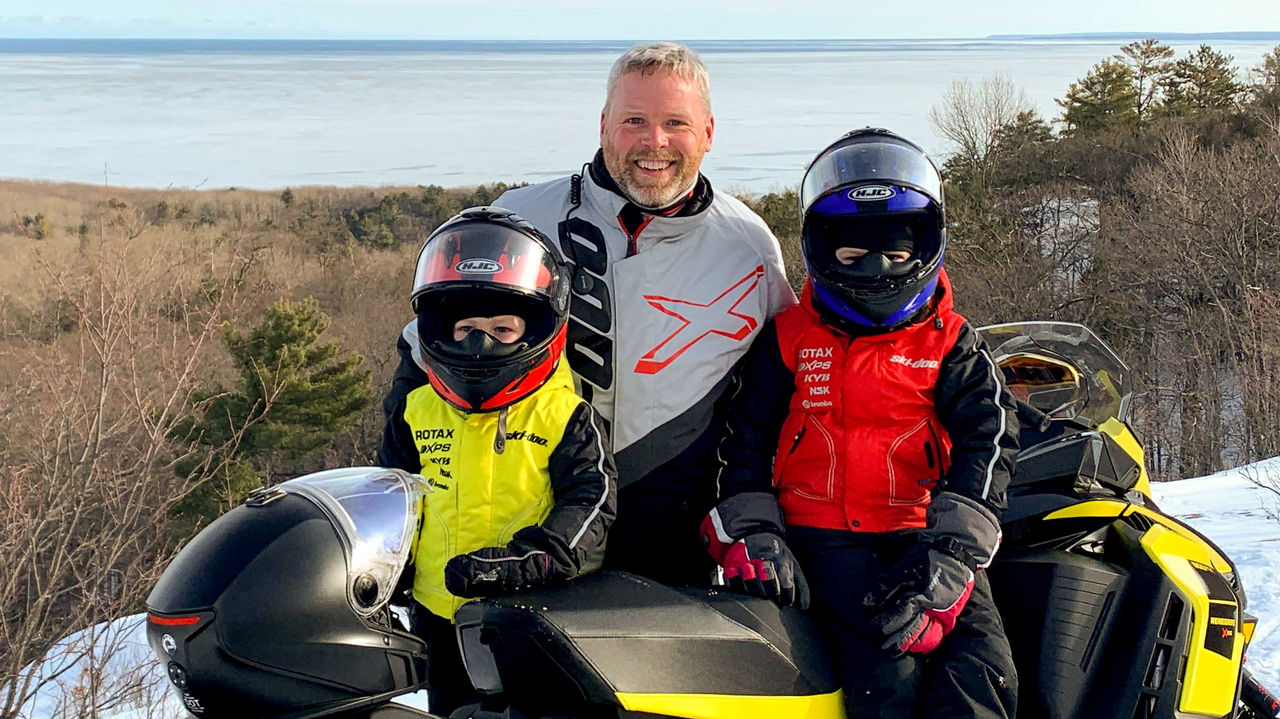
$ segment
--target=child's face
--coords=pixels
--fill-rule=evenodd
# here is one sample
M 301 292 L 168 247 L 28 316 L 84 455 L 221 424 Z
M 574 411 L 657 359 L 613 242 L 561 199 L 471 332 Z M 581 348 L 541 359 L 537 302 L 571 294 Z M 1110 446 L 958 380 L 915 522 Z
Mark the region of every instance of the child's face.
M 522 317 L 508 314 L 489 317 L 473 317 L 460 320 L 455 323 L 453 334 L 454 341 L 460 341 L 473 331 L 484 331 L 502 343 L 509 344 L 518 340 L 525 334 L 526 324 Z
M 836 250 L 836 259 L 843 264 L 850 265 L 868 254 L 868 250 L 856 247 L 841 247 Z M 912 252 L 900 250 L 890 250 L 882 253 L 890 262 L 896 264 L 905 262 L 909 260 Z

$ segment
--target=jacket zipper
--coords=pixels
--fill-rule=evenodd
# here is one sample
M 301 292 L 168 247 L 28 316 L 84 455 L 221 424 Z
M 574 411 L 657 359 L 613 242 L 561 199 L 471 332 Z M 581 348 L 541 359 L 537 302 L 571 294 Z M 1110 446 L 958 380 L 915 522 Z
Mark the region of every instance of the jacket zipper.
M 827 485 L 825 495 L 815 494 L 796 488 L 792 489 L 796 494 L 817 499 L 830 500 L 834 498 L 835 467 L 835 451 L 834 442 L 829 432 L 817 419 L 812 419 L 813 423 L 826 442 L 828 453 L 828 462 Z M 793 443 L 792 452 L 796 449 L 810 418 L 806 417 L 805 422 Z
M 938 483 L 936 488 L 940 491 L 944 478 L 944 471 L 942 457 L 942 448 L 939 436 L 931 422 L 926 421 L 926 425 L 933 439 L 933 445 L 937 450 L 937 461 Z M 926 442 L 926 452 L 929 453 L 930 467 L 933 468 L 933 456 L 929 449 L 929 444 Z
M 805 433 L 807 427 L 807 423 L 802 423 L 800 430 L 795 435 L 792 444 L 788 453 L 788 456 L 792 455 L 797 450 L 798 445 Z

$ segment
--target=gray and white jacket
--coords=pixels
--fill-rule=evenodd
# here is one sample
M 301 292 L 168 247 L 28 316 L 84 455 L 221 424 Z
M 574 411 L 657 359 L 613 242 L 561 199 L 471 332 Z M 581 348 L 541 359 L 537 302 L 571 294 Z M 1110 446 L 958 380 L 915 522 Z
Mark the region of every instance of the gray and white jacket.
M 702 210 L 687 216 L 649 216 L 634 239 L 635 252 L 628 257 L 629 237 L 618 217 L 628 200 L 598 183 L 585 168 L 583 174 L 507 191 L 493 204 L 518 214 L 560 244 L 574 269 L 574 290 L 566 351 L 578 390 L 608 423 L 622 488 L 644 477 L 682 453 L 711 428 L 713 408 L 727 387 L 732 371 L 768 319 L 797 300 L 785 277 L 779 244 L 763 220 L 736 198 L 716 193 Z M 424 367 L 417 340 L 415 321 L 404 328 L 400 351 L 410 350 L 416 368 Z M 403 363 L 397 381 L 406 375 Z

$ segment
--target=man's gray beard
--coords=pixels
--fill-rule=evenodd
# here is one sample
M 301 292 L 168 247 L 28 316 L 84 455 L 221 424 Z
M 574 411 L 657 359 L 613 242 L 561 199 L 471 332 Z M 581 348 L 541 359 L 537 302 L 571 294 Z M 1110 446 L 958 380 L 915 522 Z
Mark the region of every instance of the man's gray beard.
M 637 194 L 641 192 L 648 193 L 655 193 L 659 191 L 655 188 L 632 188 L 629 178 L 624 174 L 614 177 L 615 182 L 619 188 L 628 200 L 642 209 L 651 210 L 663 209 L 671 205 L 679 198 L 689 193 L 697 183 L 697 175 L 696 173 L 687 185 L 674 192 L 666 193 L 656 199 Z

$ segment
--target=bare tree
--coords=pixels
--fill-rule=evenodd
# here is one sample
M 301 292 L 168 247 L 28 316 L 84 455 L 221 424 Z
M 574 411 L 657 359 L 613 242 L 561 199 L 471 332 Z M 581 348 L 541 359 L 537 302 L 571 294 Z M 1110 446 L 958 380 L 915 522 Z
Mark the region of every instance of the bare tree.
M 137 611 L 180 538 L 172 529 L 171 506 L 212 473 L 213 466 L 178 481 L 172 466 L 191 452 L 191 444 L 176 440 L 174 429 L 190 415 L 190 390 L 203 372 L 247 261 L 231 248 L 220 257 L 203 257 L 193 266 L 213 269 L 203 277 L 191 277 L 192 258 L 181 237 L 147 237 L 137 216 L 122 208 L 103 223 L 96 241 L 67 256 L 29 244 L 30 272 L 40 278 L 41 294 L 64 304 L 66 319 L 54 332 L 11 338 L 0 352 L 0 512 L 5 519 L 0 545 L 0 719 L 16 718 L 38 691 L 78 674 L 78 716 L 90 716 L 120 700 L 122 690 L 143 688 L 141 681 L 120 685 L 99 680 L 123 644 L 116 636 L 99 637 L 92 655 L 79 656 L 77 645 L 58 642 L 64 636 Z
M 1164 477 L 1196 476 L 1276 454 L 1277 446 L 1274 430 L 1280 384 L 1276 363 L 1280 356 L 1280 308 L 1275 299 L 1280 289 L 1280 171 L 1275 138 L 1238 142 L 1227 148 L 1205 147 L 1189 132 L 1169 131 L 1161 149 L 1130 183 L 1131 199 L 1117 210 L 1106 241 L 1096 248 L 1094 265 L 1099 279 L 1117 290 L 1117 305 L 1140 330 L 1131 355 L 1143 387 L 1137 399 L 1152 421 L 1144 429 L 1162 462 L 1152 469 Z
M 938 133 L 954 144 L 956 156 L 977 169 L 980 179 L 985 180 L 990 171 L 989 158 L 996 148 L 1001 130 L 1013 125 L 1020 115 L 1034 109 L 1025 92 L 1015 86 L 1007 76 L 995 75 L 975 84 L 967 80 L 956 80 L 944 94 L 940 104 L 930 109 L 928 116 L 930 123 Z

